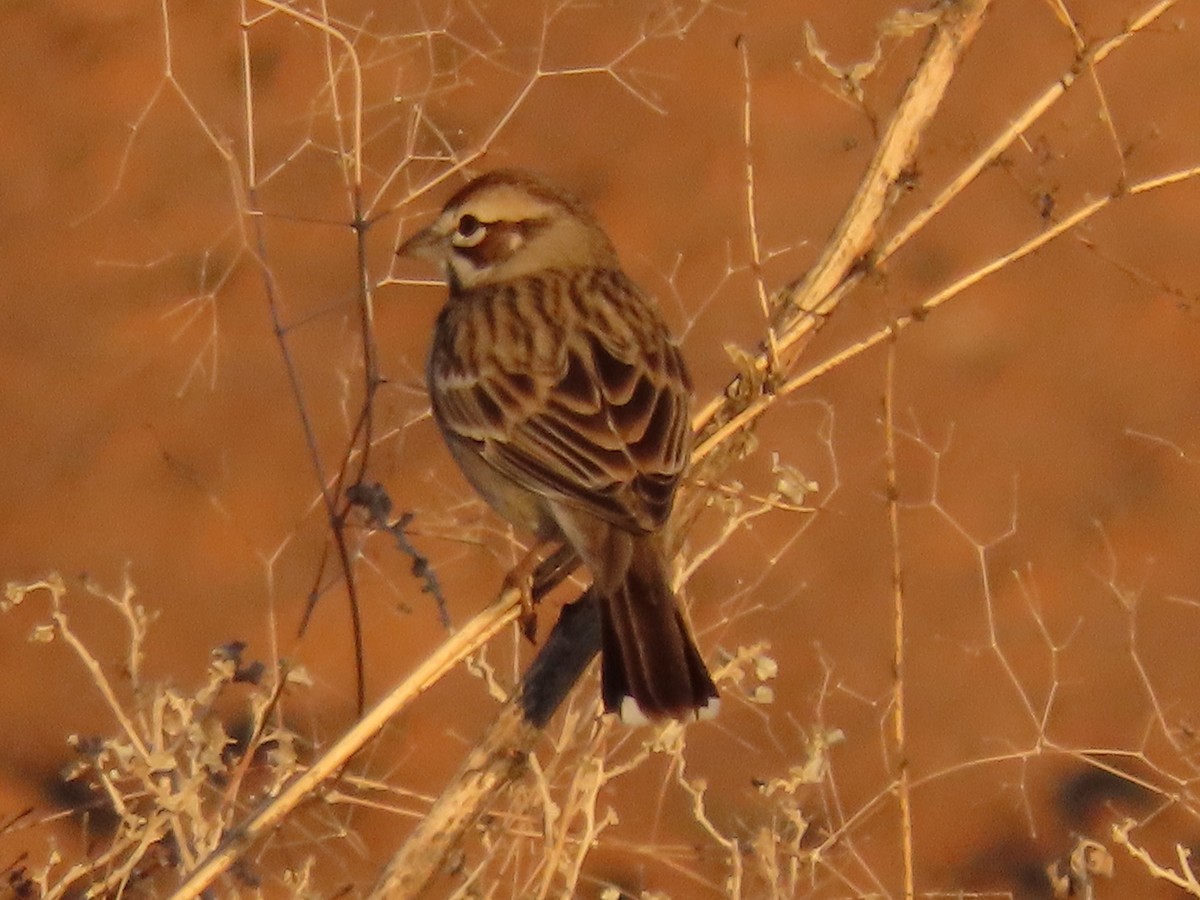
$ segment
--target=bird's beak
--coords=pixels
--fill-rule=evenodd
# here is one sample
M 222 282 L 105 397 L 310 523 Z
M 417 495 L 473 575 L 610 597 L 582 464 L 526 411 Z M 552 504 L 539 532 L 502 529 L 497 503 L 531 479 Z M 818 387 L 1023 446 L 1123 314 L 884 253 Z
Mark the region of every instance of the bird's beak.
M 407 256 L 435 262 L 440 262 L 445 258 L 446 236 L 435 230 L 433 225 L 414 234 L 399 246 L 396 252 L 398 256 Z

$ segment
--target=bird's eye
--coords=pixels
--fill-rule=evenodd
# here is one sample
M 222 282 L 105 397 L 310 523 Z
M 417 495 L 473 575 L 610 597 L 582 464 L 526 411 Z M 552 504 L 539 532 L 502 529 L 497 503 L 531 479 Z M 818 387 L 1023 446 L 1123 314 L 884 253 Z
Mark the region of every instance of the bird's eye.
M 481 228 L 482 224 L 474 215 L 466 214 L 461 217 L 458 223 L 457 230 L 458 235 L 462 237 L 471 237 Z

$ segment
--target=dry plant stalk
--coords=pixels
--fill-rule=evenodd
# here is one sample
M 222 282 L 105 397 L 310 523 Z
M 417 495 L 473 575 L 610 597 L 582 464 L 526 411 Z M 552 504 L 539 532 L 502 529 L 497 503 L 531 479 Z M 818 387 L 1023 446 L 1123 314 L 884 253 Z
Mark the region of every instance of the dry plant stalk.
M 93 847 L 84 860 L 65 865 L 56 852 L 38 872 L 22 872 L 8 883 L 21 895 L 52 899 L 73 896 L 121 896 L 132 885 L 180 867 L 192 867 L 222 843 L 235 808 L 234 803 L 258 755 L 269 764 L 253 768 L 256 779 L 265 768 L 270 783 L 259 786 L 270 792 L 296 773 L 296 735 L 275 721 L 276 700 L 291 677 L 285 673 L 270 690 L 260 684 L 261 665 L 242 665 L 240 645 L 232 644 L 213 652 L 205 682 L 191 693 L 164 684 L 142 684 L 139 671 L 152 614 L 135 601 L 135 591 L 127 571 L 122 591 L 113 593 L 87 583 L 88 592 L 105 603 L 129 629 L 128 651 L 120 675 L 133 694 L 132 702 L 72 627 L 66 605 L 67 585 L 58 573 L 28 584 L 8 584 L 0 613 L 27 600 L 30 595 L 44 593 L 49 597 L 50 623 L 36 627 L 32 639 L 39 642 L 62 641 L 85 669 L 104 706 L 118 723 L 115 737 L 69 736 L 77 758 L 64 774 L 64 780 L 90 785 L 117 819 L 111 837 Z M 236 682 L 249 687 L 250 732 L 243 745 L 230 735 L 218 711 L 218 701 Z

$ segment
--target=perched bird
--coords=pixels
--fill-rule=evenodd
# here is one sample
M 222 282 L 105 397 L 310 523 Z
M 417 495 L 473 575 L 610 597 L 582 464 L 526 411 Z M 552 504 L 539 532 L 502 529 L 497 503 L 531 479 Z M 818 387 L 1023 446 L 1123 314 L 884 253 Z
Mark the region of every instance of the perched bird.
M 448 446 L 470 483 L 500 515 L 544 541 L 566 542 L 590 570 L 602 609 L 602 694 L 605 708 L 631 723 L 668 718 L 686 720 L 712 717 L 718 706 L 718 693 L 676 604 L 661 535 L 689 452 L 691 384 L 679 351 L 656 305 L 621 270 L 613 245 L 592 214 L 577 201 L 534 176 L 516 171 L 493 171 L 472 181 L 452 196 L 432 225 L 407 239 L 397 253 L 439 262 L 449 285 L 449 298 L 438 318 L 426 374 L 434 415 Z

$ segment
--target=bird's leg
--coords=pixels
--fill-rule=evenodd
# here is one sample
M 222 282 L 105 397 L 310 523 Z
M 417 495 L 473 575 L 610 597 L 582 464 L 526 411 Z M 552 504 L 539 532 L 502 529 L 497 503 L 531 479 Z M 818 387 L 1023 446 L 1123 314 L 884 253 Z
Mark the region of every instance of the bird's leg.
M 522 632 L 529 641 L 533 643 L 536 633 L 536 620 L 534 590 L 534 575 L 541 561 L 541 555 L 547 545 L 548 541 L 537 541 L 505 576 L 503 582 L 503 591 L 517 590 L 520 600 L 520 611 L 518 619 Z
M 518 590 L 521 602 L 520 623 L 523 635 L 532 643 L 536 636 L 536 619 L 535 606 L 548 593 L 578 567 L 580 560 L 572 547 L 565 543 L 558 544 L 555 550 L 547 556 L 542 556 L 547 547 L 556 543 L 552 541 L 538 541 L 506 575 L 503 582 L 503 590 Z
M 581 563 L 579 556 L 569 544 L 564 543 L 559 546 L 557 550 L 538 565 L 533 575 L 532 595 L 535 603 L 540 602 L 543 597 L 573 573 Z

